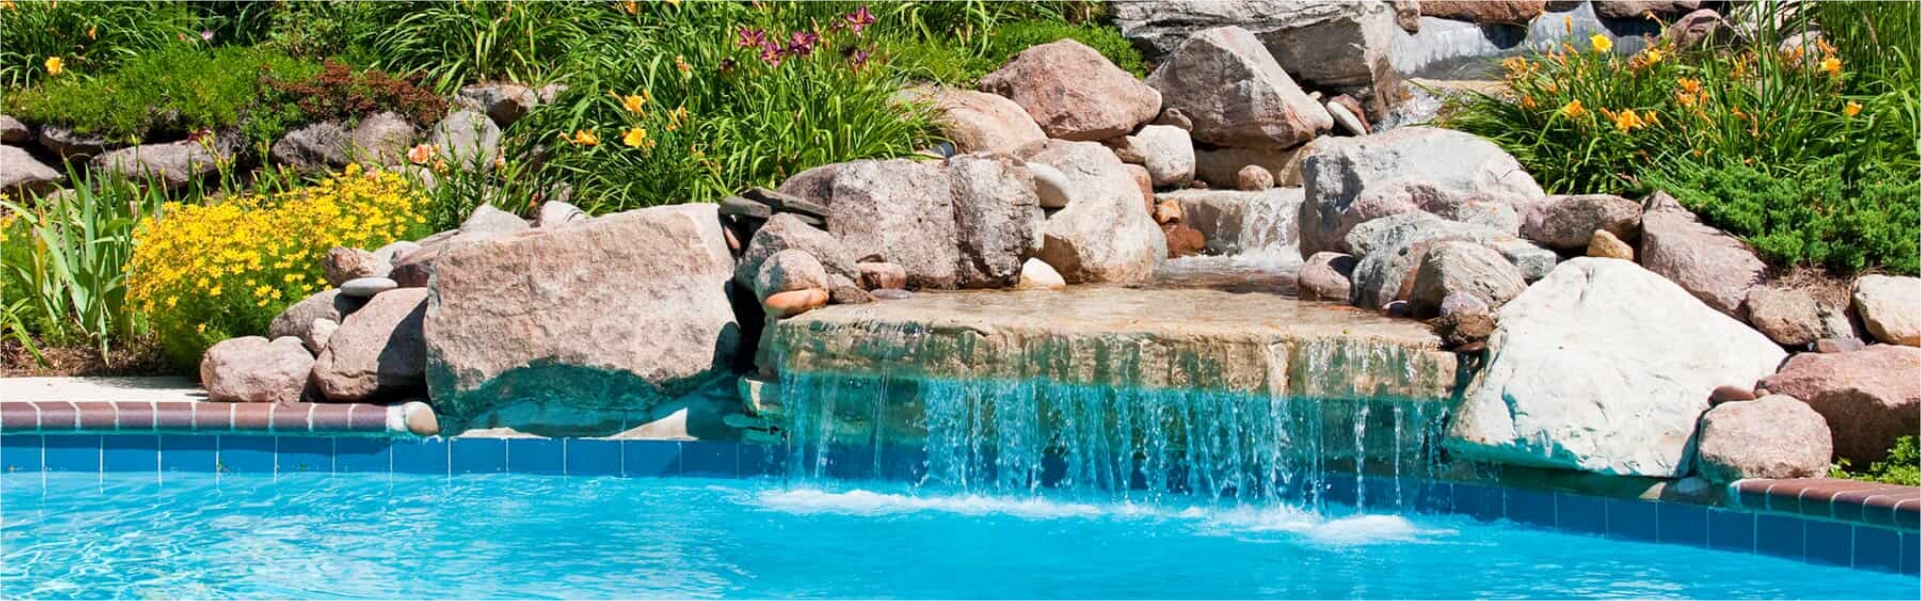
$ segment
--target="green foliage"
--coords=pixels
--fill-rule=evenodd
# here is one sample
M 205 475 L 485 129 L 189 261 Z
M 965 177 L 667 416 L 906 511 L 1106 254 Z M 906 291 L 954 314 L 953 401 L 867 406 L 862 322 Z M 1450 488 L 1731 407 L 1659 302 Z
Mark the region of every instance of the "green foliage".
M 429 86 L 442 93 L 451 93 L 464 84 L 491 79 L 536 84 L 551 80 L 571 64 L 566 58 L 573 44 L 590 33 L 586 23 L 609 11 L 610 4 L 571 2 L 438 0 L 434 1 L 370 3 L 370 18 L 381 27 L 351 33 L 354 44 L 361 46 L 372 60 L 370 66 L 396 73 L 423 75 Z
M 273 112 L 284 109 L 261 106 L 263 72 L 286 77 L 310 77 L 320 66 L 311 62 L 290 58 L 276 51 L 239 47 L 225 47 L 212 50 L 194 46 L 173 46 L 129 60 L 120 70 L 94 78 L 60 78 L 8 95 L 5 109 L 28 122 L 63 125 L 82 133 L 93 133 L 130 143 L 150 138 L 178 137 L 192 131 L 240 126 L 250 114 L 259 119 L 250 132 L 257 139 L 270 139 L 283 125 Z
M 1850 472 L 1848 462 L 1844 459 L 1838 462 L 1831 470 L 1830 477 L 1837 478 L 1874 481 L 1907 486 L 1921 486 L 1921 445 L 1917 445 L 1917 437 L 1913 435 L 1900 437 L 1885 459 L 1873 463 L 1865 470 L 1858 472 Z
M 55 2 L 44 0 L 17 0 L 0 9 L 0 86 L 24 87 L 47 78 L 46 60 L 51 57 L 62 58 L 66 77 L 105 72 L 126 61 L 152 51 L 200 42 L 200 18 L 184 3 L 155 1 L 135 2 Z
M 1753 242 L 1778 263 L 1820 264 L 1843 270 L 1883 268 L 1914 274 L 1914 173 L 1921 170 L 1921 145 L 1915 135 L 1921 107 L 1914 88 L 1904 51 L 1868 52 L 1859 39 L 1776 52 L 1780 36 L 1766 29 L 1742 49 L 1682 50 L 1659 44 L 1628 59 L 1607 52 L 1605 40 L 1504 63 L 1508 93 L 1469 95 L 1452 101 L 1441 124 L 1489 138 L 1516 156 L 1547 190 L 1562 193 L 1639 193 L 1661 186 L 1705 214 L 1711 222 Z M 1879 32 L 1879 44 L 1915 48 L 1914 4 L 1892 11 L 1881 3 L 1820 3 L 1823 23 L 1844 19 Z
M 141 218 L 158 214 L 165 197 L 156 190 L 146 190 L 124 179 L 110 176 L 83 177 L 75 173 L 76 186 L 72 192 L 45 196 L 24 202 L 0 201 L 0 252 L 0 336 L 13 338 L 38 355 L 34 339 L 54 344 L 94 346 L 105 359 L 112 344 L 136 337 L 144 329 L 144 320 L 128 303 L 125 266 L 133 254 L 134 230 Z
M 1147 76 L 1145 64 L 1138 50 L 1116 30 L 1109 27 L 1081 25 L 1050 21 L 1023 21 L 1008 24 L 992 31 L 987 37 L 984 47 L 969 63 L 970 80 L 992 71 L 1026 48 L 1065 39 L 1072 39 L 1093 48 L 1122 69 L 1139 77 Z

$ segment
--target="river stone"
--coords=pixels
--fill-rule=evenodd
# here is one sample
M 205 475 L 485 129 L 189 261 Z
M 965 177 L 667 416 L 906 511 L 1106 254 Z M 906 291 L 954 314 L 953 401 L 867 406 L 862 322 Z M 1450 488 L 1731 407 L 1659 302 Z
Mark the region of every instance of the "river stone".
M 451 113 L 434 126 L 429 135 L 429 141 L 437 148 L 438 156 L 444 157 L 456 168 L 463 170 L 489 170 L 499 152 L 501 128 L 485 115 L 471 110 L 459 110 Z
M 1423 16 L 1471 22 L 1484 25 L 1525 25 L 1545 11 L 1545 0 L 1421 0 L 1419 9 Z
M 1193 143 L 1187 131 L 1177 127 L 1161 125 L 1145 125 L 1135 134 L 1120 137 L 1108 144 L 1123 162 L 1143 166 L 1149 175 L 1152 185 L 1156 187 L 1175 187 L 1193 180 L 1195 169 L 1195 157 Z
M 535 218 L 534 227 L 541 228 L 551 228 L 584 221 L 591 219 L 583 210 L 569 203 L 558 201 L 547 201 L 542 203 L 539 211 Z
M 1046 135 L 1027 112 L 1018 104 L 1002 96 L 977 91 L 941 89 L 930 94 L 929 99 L 938 116 L 936 120 L 946 138 L 962 153 L 985 152 L 1011 153 L 1028 144 L 1044 140 Z
M 170 143 L 135 146 L 106 152 L 95 157 L 91 163 L 94 169 L 110 172 L 133 179 L 161 185 L 168 189 L 177 189 L 215 173 L 219 158 L 207 144 L 190 140 Z
M 1747 478 L 1789 479 L 1825 477 L 1834 450 L 1830 430 L 1825 418 L 1794 397 L 1776 394 L 1750 402 L 1723 403 L 1709 410 L 1701 418 L 1697 452 L 1698 472 L 1715 483 L 1728 483 Z
M 1546 195 L 1515 159 L 1490 142 L 1470 134 L 1426 127 L 1405 127 L 1367 136 L 1330 138 L 1316 142 L 1301 166 L 1308 198 L 1301 210 L 1302 253 L 1328 250 L 1365 255 L 1345 245 L 1347 233 L 1362 222 L 1403 213 L 1426 212 L 1453 221 L 1483 225 L 1510 236 L 1518 233 L 1519 215 Z
M 1324 106 L 1331 119 L 1345 131 L 1352 135 L 1366 135 L 1369 131 L 1365 121 L 1357 114 L 1355 110 L 1343 103 L 1330 100 Z
M 798 290 L 813 289 L 832 290 L 828 274 L 819 260 L 809 253 L 798 249 L 788 249 L 777 252 L 763 261 L 754 282 L 754 289 L 759 300 L 764 301 L 773 294 Z
M 1388 2 L 1328 2 L 1313 0 L 1234 0 L 1203 2 L 1180 0 L 1121 0 L 1111 3 L 1115 25 L 1153 60 L 1173 52 L 1195 32 L 1222 26 L 1238 26 L 1255 34 L 1288 74 L 1321 87 L 1363 87 L 1394 76 L 1386 61 L 1397 33 L 1394 12 Z
M 1196 177 L 1213 187 L 1223 189 L 1234 189 L 1238 187 L 1240 174 L 1247 166 L 1258 166 L 1270 172 L 1276 185 L 1286 187 L 1300 187 L 1302 183 L 1300 164 L 1305 149 L 1313 147 L 1313 142 L 1303 146 L 1285 149 L 1261 148 L 1199 148 L 1195 149 L 1196 161 Z
M 1697 10 L 1700 6 L 1700 0 L 1592 0 L 1594 11 L 1599 17 L 1615 19 L 1644 19 L 1649 12 L 1659 19 L 1665 19 Z
M 1025 164 L 1030 172 L 1036 187 L 1039 207 L 1043 209 L 1061 209 L 1069 206 L 1073 198 L 1071 185 L 1064 174 L 1052 167 L 1041 163 L 1031 162 Z
M 398 114 L 389 111 L 363 117 L 349 135 L 353 159 L 373 162 L 381 165 L 395 166 L 407 163 L 406 153 L 413 147 L 417 132 L 414 125 Z
M 1613 234 L 1605 230 L 1595 230 L 1591 236 L 1585 251 L 1586 256 L 1600 258 L 1609 258 L 1633 261 L 1635 257 L 1634 248 Z
M 350 161 L 351 135 L 339 122 L 328 121 L 308 125 L 289 132 L 271 146 L 270 155 L 275 162 L 289 166 L 300 172 L 309 174 L 324 173 L 344 166 Z
M 342 286 L 349 281 L 364 278 L 388 278 L 392 270 L 392 263 L 373 252 L 355 248 L 337 246 L 328 250 L 322 259 L 321 264 L 324 279 L 332 286 Z
M 52 125 L 41 125 L 39 135 L 41 146 L 52 152 L 61 159 L 78 163 L 88 160 L 105 151 L 107 143 L 105 137 L 98 134 L 83 134 L 63 127 Z
M 873 302 L 871 295 L 861 288 L 851 279 L 840 275 L 832 275 L 828 278 L 828 288 L 830 299 L 830 304 L 861 304 Z
M 268 326 L 268 333 L 271 338 L 295 337 L 306 341 L 311 335 L 309 331 L 314 322 L 323 320 L 337 323 L 366 303 L 365 299 L 344 295 L 337 289 L 329 289 L 314 294 L 289 306 L 273 319 Z M 311 348 L 316 354 L 321 348 Z
M 1056 269 L 1069 284 L 1104 282 L 1133 283 L 1148 281 L 1167 254 L 1166 242 L 1136 186 L 1118 158 L 1106 147 L 1096 143 L 1051 140 L 1028 149 L 1027 161 L 1053 165 L 1067 177 L 1076 193 L 1075 202 L 1047 217 L 1043 227 L 1044 243 L 1037 256 Z
M 1097 51 L 1070 38 L 1024 49 L 999 69 L 982 77 L 979 89 L 1009 98 L 1022 107 L 1050 138 L 1090 141 L 1105 140 L 1134 131 L 1138 126 L 1155 118 L 1160 113 L 1162 101 L 1160 94 L 1110 62 Z
M 27 144 L 33 137 L 32 130 L 18 119 L 8 115 L 0 114 L 0 144 L 19 146 Z
M 425 389 L 424 372 L 427 356 L 422 330 L 423 318 L 427 310 L 429 290 L 420 288 L 397 289 L 374 297 L 364 306 L 347 316 L 330 338 L 313 366 L 312 381 L 328 400 L 339 402 L 394 400 L 419 396 Z
M 1305 93 L 1250 31 L 1229 25 L 1194 33 L 1146 79 L 1148 85 L 1159 91 L 1167 107 L 1178 109 L 1192 121 L 1192 139 L 1219 146 L 1293 147 L 1312 139 L 1334 125 L 1325 108 Z
M 561 429 L 580 435 L 608 435 L 620 430 L 622 420 L 727 377 L 741 333 L 727 290 L 735 271 L 714 204 L 683 204 L 613 213 L 567 228 L 533 230 L 517 236 L 478 239 L 450 247 L 436 261 L 433 299 L 426 309 L 425 327 L 429 388 L 439 410 L 450 419 L 474 427 L 507 426 L 532 433 Z
M 1881 342 L 1909 346 L 1921 346 L 1921 278 L 1901 276 L 1867 275 L 1857 279 L 1852 299 L 1855 309 L 1872 335 Z
M 497 235 L 511 235 L 531 228 L 527 221 L 517 215 L 499 209 L 490 204 L 479 204 L 461 224 L 459 230 L 461 234 L 472 236 Z
M 1301 298 L 1309 300 L 1325 300 L 1347 303 L 1351 296 L 1350 278 L 1356 264 L 1355 259 L 1349 255 L 1331 252 L 1321 252 L 1308 257 L 1298 273 L 1297 286 Z
M 59 184 L 65 180 L 65 175 L 58 171 L 39 162 L 23 149 L 11 146 L 0 146 L 0 192 L 25 196 L 48 193 L 57 188 Z
M 1236 176 L 1236 189 L 1242 191 L 1259 191 L 1271 189 L 1275 183 L 1271 172 L 1257 165 L 1247 165 Z
M 1900 436 L 1912 436 L 1921 430 L 1921 348 L 1882 344 L 1851 352 L 1831 353 L 1804 353 L 1795 355 L 1776 373 L 1760 381 L 1758 386 L 1777 394 L 1785 394 L 1802 400 L 1825 418 L 1834 435 L 1834 451 L 1859 467 L 1882 459 Z
M 767 316 L 771 319 L 781 319 L 795 316 L 827 305 L 831 299 L 830 293 L 824 289 L 810 288 L 776 293 L 767 297 L 762 303 Z
M 297 337 L 281 337 L 271 340 L 257 336 L 243 336 L 220 341 L 207 350 L 199 367 L 199 375 L 209 400 L 215 402 L 267 402 L 288 403 L 301 401 L 308 375 L 315 363 L 314 357 Z
M 1605 231 L 1622 240 L 1634 240 L 1640 235 L 1642 209 L 1639 203 L 1615 195 L 1592 194 L 1588 195 L 1550 195 L 1532 206 L 1523 214 L 1519 232 L 1522 237 L 1552 249 L 1564 252 L 1578 252 L 1590 245 L 1595 231 Z
M 1578 257 L 1562 264 L 1499 310 L 1499 327 L 1488 343 L 1489 361 L 1471 385 L 1451 425 L 1446 445 L 1456 458 L 1628 476 L 1675 478 L 1689 474 L 1697 418 L 1709 407 L 1709 395 L 1717 386 L 1750 383 L 1772 372 L 1786 354 L 1780 347 L 1743 324 L 1713 310 L 1671 282 L 1630 262 Z
M 298 337 L 306 349 L 312 353 L 317 354 L 325 349 L 338 329 L 340 324 L 334 320 L 326 319 L 313 319 L 306 329 Z
M 340 284 L 338 288 L 344 296 L 359 298 L 372 298 L 382 293 L 398 289 L 399 285 L 395 280 L 385 277 L 363 277 L 348 280 Z
M 1031 258 L 1024 261 L 1021 277 L 1015 288 L 1024 290 L 1041 289 L 1061 289 L 1066 287 L 1067 283 L 1057 271 L 1045 262 L 1037 258 Z
M 1670 279 L 1710 306 L 1727 315 L 1737 315 L 1750 290 L 1764 279 L 1767 267 L 1747 244 L 1720 230 L 1701 223 L 1696 216 L 1664 192 L 1657 192 L 1646 199 L 1638 257 L 1647 269 Z
M 1760 286 L 1751 290 L 1746 300 L 1749 324 L 1782 346 L 1804 348 L 1823 336 L 1824 328 L 1821 311 L 1814 297 L 1806 290 Z
M 1421 316 L 1438 314 L 1442 301 L 1452 294 L 1468 294 L 1491 308 L 1498 308 L 1528 287 L 1518 270 L 1497 252 L 1473 241 L 1442 241 L 1428 248 L 1420 262 L 1413 280 L 1413 293 L 1409 299 L 1414 315 Z

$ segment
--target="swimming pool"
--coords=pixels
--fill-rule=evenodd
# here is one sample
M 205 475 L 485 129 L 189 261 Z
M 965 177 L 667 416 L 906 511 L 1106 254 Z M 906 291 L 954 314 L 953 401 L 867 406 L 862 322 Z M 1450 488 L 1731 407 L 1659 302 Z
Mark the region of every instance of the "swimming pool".
M 499 474 L 484 475 L 47 472 L 0 474 L 0 597 L 73 598 L 191 597 L 566 598 L 1452 598 L 1482 597 L 1915 598 L 1921 595 L 1921 578 L 1686 546 L 1613 540 L 1454 516 L 1365 514 L 1336 504 L 1317 514 L 1281 504 L 1206 503 L 1174 496 L 1146 499 L 1044 493 L 971 496 L 890 483 L 751 479 L 572 477 Z

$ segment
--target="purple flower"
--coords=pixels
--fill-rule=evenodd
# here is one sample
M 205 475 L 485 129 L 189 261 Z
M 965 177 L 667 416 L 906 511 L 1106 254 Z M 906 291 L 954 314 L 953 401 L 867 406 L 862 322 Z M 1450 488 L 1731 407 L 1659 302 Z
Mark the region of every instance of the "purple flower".
M 739 39 L 737 42 L 738 47 L 749 48 L 763 46 L 766 41 L 766 34 L 764 30 L 743 28 L 739 32 Z
M 767 40 L 762 43 L 760 58 L 761 60 L 771 66 L 779 66 L 783 58 L 783 50 L 779 44 L 771 40 Z
M 789 43 L 786 49 L 787 53 L 796 56 L 805 57 L 810 56 L 819 40 L 818 34 L 811 32 L 793 32 Z
M 213 31 L 209 30 L 204 30 L 199 33 L 200 37 L 203 41 L 210 42 L 213 40 L 215 35 Z
M 864 49 L 856 49 L 847 56 L 852 71 L 858 72 L 865 66 L 870 56 L 868 51 Z
M 858 35 L 865 26 L 873 24 L 876 20 L 867 7 L 863 5 L 854 12 L 844 16 L 845 21 L 849 30 Z

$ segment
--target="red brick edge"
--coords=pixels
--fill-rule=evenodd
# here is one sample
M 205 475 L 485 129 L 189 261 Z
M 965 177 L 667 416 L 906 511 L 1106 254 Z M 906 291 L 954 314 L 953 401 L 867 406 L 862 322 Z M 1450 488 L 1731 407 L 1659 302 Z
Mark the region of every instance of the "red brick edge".
M 351 403 L 225 403 L 190 401 L 0 401 L 0 432 L 45 434 L 178 432 L 196 434 L 236 433 L 257 434 L 410 436 L 432 436 L 439 433 L 439 425 L 432 409 L 421 401 L 390 405 Z
M 1793 514 L 1829 520 L 1889 527 L 1913 531 L 1921 528 L 1921 488 L 1880 483 L 1833 479 L 1749 479 L 1736 482 L 1732 486 L 1738 504 L 1743 508 Z

